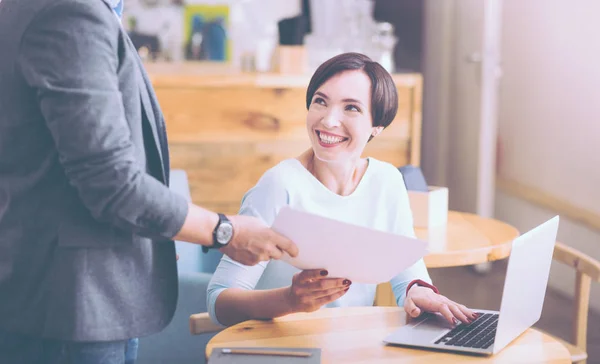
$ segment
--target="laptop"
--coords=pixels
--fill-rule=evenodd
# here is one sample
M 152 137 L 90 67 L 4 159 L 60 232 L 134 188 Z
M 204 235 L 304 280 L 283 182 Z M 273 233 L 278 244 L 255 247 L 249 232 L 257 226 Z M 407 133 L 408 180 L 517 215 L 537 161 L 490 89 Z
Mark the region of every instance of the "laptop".
M 427 313 L 420 316 L 384 338 L 385 344 L 488 355 L 496 354 L 539 320 L 542 310 L 560 218 L 556 216 L 513 240 L 504 286 L 500 311 L 479 310 L 473 309 L 481 315 L 471 323 L 452 326 L 440 315 Z

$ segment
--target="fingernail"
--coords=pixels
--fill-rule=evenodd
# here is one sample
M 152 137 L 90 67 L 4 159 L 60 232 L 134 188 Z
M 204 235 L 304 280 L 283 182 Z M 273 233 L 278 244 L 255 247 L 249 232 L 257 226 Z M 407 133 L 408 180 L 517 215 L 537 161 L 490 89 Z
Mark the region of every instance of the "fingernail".
M 351 283 L 351 281 L 347 279 L 346 278 L 343 282 L 343 285 L 350 285 Z
M 458 325 L 459 323 L 457 319 L 455 318 L 453 318 L 453 321 L 455 325 Z
M 327 270 L 321 270 L 320 273 L 321 276 L 326 276 L 328 274 Z

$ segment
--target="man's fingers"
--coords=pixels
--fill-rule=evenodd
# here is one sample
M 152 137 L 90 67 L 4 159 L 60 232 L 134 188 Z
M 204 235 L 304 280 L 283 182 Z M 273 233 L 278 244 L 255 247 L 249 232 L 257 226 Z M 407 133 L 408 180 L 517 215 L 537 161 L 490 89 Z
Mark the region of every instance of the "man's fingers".
M 227 251 L 223 251 L 226 249 L 222 249 L 221 251 L 232 259 L 244 265 L 250 266 L 254 266 L 260 262 L 260 256 L 256 254 L 245 251 L 240 251 L 232 250 L 231 252 Z
M 242 257 L 235 257 L 237 258 L 232 257 L 232 259 L 236 260 L 241 263 L 247 266 L 253 266 L 259 263 L 260 261 L 257 256 L 246 256 Z
M 295 243 L 294 243 L 290 240 L 278 234 L 277 235 L 276 244 L 277 246 L 281 251 L 285 252 L 292 257 L 296 257 L 297 256 L 299 251 L 298 248 Z
M 283 254 L 283 252 L 275 246 L 273 245 L 269 245 L 268 252 L 269 255 L 271 259 L 276 259 L 276 260 L 281 258 Z
M 404 304 L 404 309 L 407 314 L 414 318 L 418 317 L 421 313 L 420 307 L 419 309 L 411 298 L 406 298 Z

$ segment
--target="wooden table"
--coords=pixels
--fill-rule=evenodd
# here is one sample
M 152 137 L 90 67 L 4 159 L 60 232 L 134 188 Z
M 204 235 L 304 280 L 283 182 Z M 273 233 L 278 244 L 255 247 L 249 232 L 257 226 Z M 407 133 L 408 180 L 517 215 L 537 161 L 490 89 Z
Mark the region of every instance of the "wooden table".
M 385 336 L 405 324 L 406 318 L 404 311 L 397 307 L 353 307 L 349 308 L 325 308 L 312 313 L 301 313 L 289 315 L 270 321 L 252 320 L 235 325 L 220 332 L 209 341 L 206 348 L 207 359 L 214 348 L 229 347 L 317 347 L 322 349 L 322 363 L 345 363 L 349 364 L 362 363 L 376 364 L 381 363 L 434 363 L 438 361 L 446 364 L 453 363 L 570 363 L 570 355 L 566 348 L 554 338 L 534 329 L 529 329 L 495 356 L 487 357 L 459 354 L 455 353 L 390 346 L 385 345 L 382 341 Z
M 474 214 L 450 211 L 448 217 L 448 222 L 446 226 L 428 229 L 416 228 L 415 231 L 418 238 L 428 241 L 429 254 L 424 259 L 428 268 L 434 268 L 471 265 L 502 259 L 508 257 L 510 253 L 512 240 L 518 236 L 519 232 L 515 227 L 495 219 L 485 218 Z
M 506 258 L 510 255 L 512 240 L 518 236 L 519 232 L 515 227 L 495 219 L 482 217 L 474 214 L 450 211 L 447 225 L 441 227 L 427 229 L 415 228 L 416 237 L 429 242 L 428 247 L 429 252 L 424 258 L 425 263 L 428 268 L 436 268 L 471 265 L 493 261 Z M 396 306 L 394 295 L 390 283 L 378 284 L 375 302 L 376 306 Z

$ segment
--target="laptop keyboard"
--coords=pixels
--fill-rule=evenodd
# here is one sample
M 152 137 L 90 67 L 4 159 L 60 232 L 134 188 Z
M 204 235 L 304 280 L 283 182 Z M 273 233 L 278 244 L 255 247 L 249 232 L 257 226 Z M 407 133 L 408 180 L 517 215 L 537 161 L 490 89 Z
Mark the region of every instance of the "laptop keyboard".
M 460 324 L 434 343 L 437 344 L 450 346 L 486 349 L 490 347 L 494 342 L 499 314 L 479 313 L 479 317 L 470 324 Z

